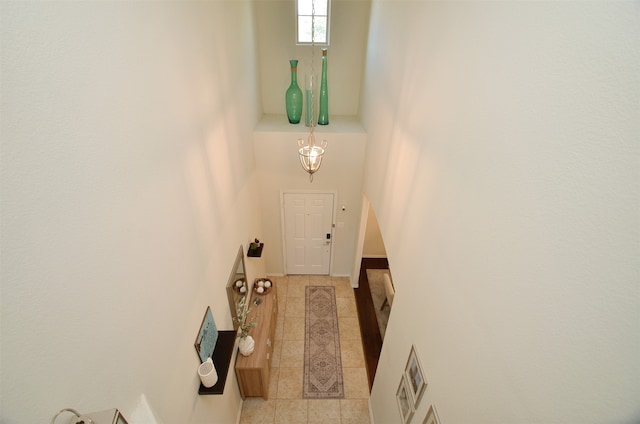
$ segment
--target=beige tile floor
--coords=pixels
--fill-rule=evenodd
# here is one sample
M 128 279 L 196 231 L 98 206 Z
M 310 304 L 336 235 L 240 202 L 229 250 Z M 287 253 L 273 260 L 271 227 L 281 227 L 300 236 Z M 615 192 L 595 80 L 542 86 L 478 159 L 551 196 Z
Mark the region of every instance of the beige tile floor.
M 322 423 L 351 424 L 370 424 L 368 401 L 369 392 L 354 294 L 347 278 L 337 278 L 325 276 L 286 276 L 284 277 L 271 277 L 277 287 L 279 312 L 277 323 L 271 374 L 269 397 L 267 401 L 261 398 L 248 398 L 244 400 L 240 424 L 318 424 Z M 305 324 L 305 289 L 306 285 L 331 285 L 335 287 L 340 337 L 345 395 L 344 399 L 302 399 Z

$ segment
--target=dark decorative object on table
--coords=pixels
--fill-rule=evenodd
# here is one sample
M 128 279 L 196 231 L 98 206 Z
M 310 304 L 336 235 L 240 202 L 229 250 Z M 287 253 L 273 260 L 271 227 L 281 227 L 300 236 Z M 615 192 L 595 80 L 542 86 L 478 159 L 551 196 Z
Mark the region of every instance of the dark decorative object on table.
M 260 243 L 260 241 L 256 238 L 250 245 L 247 254 L 248 257 L 261 257 L 262 252 L 264 245 L 264 243 Z

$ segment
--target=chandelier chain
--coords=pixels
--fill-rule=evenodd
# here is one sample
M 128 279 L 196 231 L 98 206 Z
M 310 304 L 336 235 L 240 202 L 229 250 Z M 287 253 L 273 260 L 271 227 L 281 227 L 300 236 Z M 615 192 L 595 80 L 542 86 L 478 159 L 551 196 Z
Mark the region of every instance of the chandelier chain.
M 313 174 L 320 168 L 327 143 L 324 139 L 316 146 L 314 132 L 315 128 L 314 119 L 315 87 L 315 25 L 316 21 L 315 10 L 315 0 L 311 0 L 311 61 L 309 81 L 309 94 L 308 94 L 310 101 L 308 102 L 309 114 L 309 132 L 306 146 L 302 138 L 298 139 L 299 153 L 300 161 L 304 170 L 309 173 L 309 180 L 313 183 Z
M 313 142 L 314 138 L 314 114 L 315 92 L 315 72 L 314 68 L 315 46 L 315 0 L 312 0 L 311 4 L 312 8 L 311 15 L 311 60 L 310 93 L 311 97 L 310 106 L 310 138 Z

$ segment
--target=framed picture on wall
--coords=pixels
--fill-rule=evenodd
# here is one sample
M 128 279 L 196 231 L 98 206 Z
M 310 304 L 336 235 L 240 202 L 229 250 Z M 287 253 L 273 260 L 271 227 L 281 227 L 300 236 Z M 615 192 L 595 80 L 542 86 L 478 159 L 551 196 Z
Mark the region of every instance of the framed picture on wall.
M 417 409 L 420 401 L 427 387 L 427 382 L 425 374 L 422 368 L 414 345 L 412 346 L 405 370 L 405 374 L 408 382 L 408 387 L 411 397 L 414 409 Z
M 431 405 L 424 419 L 422 424 L 440 424 L 440 422 L 434 405 Z
M 396 395 L 399 409 L 403 424 L 407 424 L 411 419 L 415 411 L 413 405 L 410 395 L 406 375 L 403 375 L 400 382 Z
M 216 326 L 212 313 L 211 308 L 208 306 L 202 321 L 200 329 L 194 345 L 201 362 L 205 362 L 208 358 L 213 356 L 214 349 L 217 342 L 219 332 Z

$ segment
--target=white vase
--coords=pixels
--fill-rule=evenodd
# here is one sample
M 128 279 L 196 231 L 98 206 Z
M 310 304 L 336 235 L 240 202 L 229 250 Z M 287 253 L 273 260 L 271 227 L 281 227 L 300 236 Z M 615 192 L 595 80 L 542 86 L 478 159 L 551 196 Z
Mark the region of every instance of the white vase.
M 251 335 L 246 337 L 244 337 L 240 338 L 239 347 L 240 353 L 245 356 L 249 356 L 254 350 L 255 344 L 254 340 Z
M 210 356 L 206 361 L 199 366 L 198 370 L 198 374 L 201 380 L 204 387 L 208 388 L 212 387 L 217 383 L 218 379 L 217 372 Z

